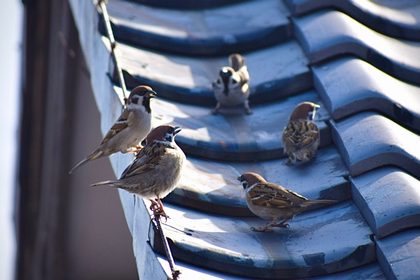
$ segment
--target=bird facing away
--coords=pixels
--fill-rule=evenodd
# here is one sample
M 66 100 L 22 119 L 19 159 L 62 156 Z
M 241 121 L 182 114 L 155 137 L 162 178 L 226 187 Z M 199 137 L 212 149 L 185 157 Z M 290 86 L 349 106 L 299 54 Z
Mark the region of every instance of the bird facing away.
M 303 102 L 296 107 L 293 112 L 286 127 L 283 129 L 282 140 L 284 148 L 284 153 L 290 157 L 285 162 L 286 165 L 301 164 L 307 162 L 316 156 L 316 152 L 320 142 L 320 132 L 318 127 L 313 121 L 315 117 L 316 111 L 320 106 L 311 102 Z
M 231 107 L 241 105 L 243 104 L 246 114 L 253 114 L 249 107 L 248 98 L 250 94 L 250 89 L 249 85 L 250 79 L 246 64 L 246 59 L 239 54 L 231 54 L 229 57 L 230 67 L 222 67 L 216 80 L 212 84 L 216 100 L 218 101 L 217 105 L 212 111 L 213 115 L 219 111 L 221 107 Z
M 274 231 L 269 227 L 287 227 L 286 222 L 294 218 L 294 216 L 304 211 L 306 207 L 318 204 L 329 204 L 338 202 L 333 200 L 314 200 L 308 199 L 294 192 L 273 183 L 268 182 L 259 174 L 248 172 L 241 175 L 238 179 L 241 183 L 246 193 L 246 201 L 249 208 L 254 214 L 263 219 L 272 221 L 262 228 L 250 228 L 254 231 Z M 279 223 L 275 223 L 280 220 L 283 220 Z
M 174 140 L 176 135 L 182 130 L 178 127 L 168 125 L 161 125 L 151 131 L 146 138 L 146 145 L 138 152 L 136 156 L 122 174 L 119 180 L 99 182 L 90 186 L 95 186 L 108 185 L 123 189 L 140 197 L 149 199 L 152 204 L 150 208 L 154 212 L 166 216 L 162 204 L 161 199 L 168 195 L 177 185 L 181 178 L 186 159 L 185 155 L 182 150 L 178 147 Z M 156 203 L 153 199 L 156 199 Z
M 150 99 L 156 97 L 157 93 L 149 86 L 141 85 L 132 90 L 129 96 L 126 108 L 104 137 L 98 148 L 74 167 L 69 173 L 70 174 L 76 169 L 87 162 L 93 160 L 119 152 L 125 153 L 130 152 L 133 147 L 137 150 L 140 148 L 139 144 L 147 135 L 151 129 L 151 123 L 152 117 L 150 105 Z

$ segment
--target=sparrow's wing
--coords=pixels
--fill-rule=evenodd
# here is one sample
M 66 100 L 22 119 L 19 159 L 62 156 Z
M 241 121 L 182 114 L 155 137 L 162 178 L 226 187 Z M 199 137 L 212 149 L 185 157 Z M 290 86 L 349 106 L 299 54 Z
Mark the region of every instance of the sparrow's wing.
M 292 146 L 296 148 L 301 149 L 308 147 L 312 145 L 316 142 L 319 137 L 319 130 L 317 126 L 313 123 L 309 121 L 290 121 L 286 127 L 283 133 L 283 137 L 282 138 L 285 143 L 283 143 L 283 147 Z
M 230 66 L 236 71 L 240 70 L 239 69 L 245 65 L 246 59 L 239 54 L 231 54 L 229 57 Z
M 133 176 L 141 174 L 152 170 L 158 165 L 162 155 L 165 154 L 165 148 L 171 148 L 156 142 L 147 145 L 141 149 L 135 158 L 125 170 L 121 176 L 120 180 L 124 178 Z
M 241 78 L 241 85 L 245 84 L 250 82 L 250 78 L 249 73 L 247 69 L 247 67 L 248 66 L 244 65 L 236 72 Z
M 306 200 L 306 198 L 272 183 L 257 183 L 248 193 L 251 198 L 251 202 L 255 205 L 267 207 L 282 208 L 299 207 L 299 202 Z
M 125 109 L 117 120 L 105 136 L 101 143 L 101 145 L 106 142 L 112 138 L 124 129 L 129 126 L 130 123 L 135 116 L 133 111 L 129 109 Z

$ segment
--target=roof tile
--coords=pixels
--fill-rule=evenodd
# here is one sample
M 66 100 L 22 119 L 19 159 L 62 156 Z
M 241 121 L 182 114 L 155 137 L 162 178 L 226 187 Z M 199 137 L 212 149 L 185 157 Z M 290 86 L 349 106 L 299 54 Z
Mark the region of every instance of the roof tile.
M 388 278 L 389 279 L 397 279 L 414 280 L 419 279 L 420 275 L 419 265 L 420 261 L 420 234 L 419 229 L 411 229 L 413 230 L 408 230 L 392 235 L 381 240 L 374 239 L 377 244 L 377 255 L 378 261 Z
M 314 13 L 308 15 L 300 18 L 293 18 L 295 35 L 312 63 L 317 63 L 340 56 L 350 54 L 364 60 L 385 72 L 399 79 L 413 83 L 420 84 L 420 57 L 418 54 L 420 51 L 420 47 L 418 43 L 403 42 L 399 40 L 383 35 L 372 30 L 361 24 L 343 13 L 336 11 L 327 10 Z
M 420 108 L 419 104 L 420 96 L 420 87 L 414 86 L 393 78 L 364 61 L 356 58 L 346 57 L 323 64 L 319 66 L 313 67 L 314 77 L 314 86 L 320 94 L 323 100 L 334 120 L 339 120 L 348 116 L 361 112 L 371 110 L 377 111 L 389 117 L 409 129 L 420 130 Z
M 258 218 L 230 218 L 226 216 L 210 215 L 195 211 L 170 205 L 165 205 L 165 211 L 171 217 L 164 228 L 167 236 L 173 245 L 171 249 L 175 257 L 193 264 L 213 269 L 219 271 L 228 271 L 234 274 L 243 276 L 265 278 L 292 278 L 314 276 L 333 273 L 375 262 L 375 248 L 370 236 L 372 232 L 353 202 L 348 201 L 341 204 L 303 213 L 289 223 L 290 227 L 277 229 L 272 233 L 260 233 L 251 231 L 249 227 L 262 226 L 266 223 Z M 160 251 L 158 236 L 151 227 L 151 244 L 156 250 Z
M 420 227 L 420 181 L 399 169 L 392 167 L 385 167 L 364 174 L 355 178 L 351 178 L 353 198 L 375 234 L 380 239 L 397 232 L 414 227 Z
M 372 112 L 361 113 L 338 122 L 331 121 L 333 140 L 339 149 L 347 166 L 350 170 L 350 174 L 354 177 L 376 168 L 387 165 L 393 165 L 409 172 L 417 178 L 420 178 L 420 151 L 418 148 L 420 145 L 420 136 L 398 125 L 385 117 Z
M 114 33 L 117 40 L 160 51 L 190 55 L 228 55 L 234 52 L 246 52 L 275 45 L 292 37 L 292 31 L 291 24 L 288 18 L 289 12 L 282 2 L 274 0 L 250 1 L 245 1 L 225 7 L 203 10 L 177 10 L 152 7 L 125 1 L 113 0 L 107 4 Z M 264 18 L 254 11 L 260 9 L 266 10 Z M 102 22 L 101 28 L 104 35 L 104 28 Z M 229 15 L 235 14 L 234 18 Z
M 377 1 L 343 0 L 283 0 L 293 14 L 293 15 L 298 16 L 316 11 L 322 9 L 334 8 L 350 16 L 364 25 L 385 35 L 403 39 L 420 41 L 420 6 L 419 2 L 415 0 L 395 1 Z

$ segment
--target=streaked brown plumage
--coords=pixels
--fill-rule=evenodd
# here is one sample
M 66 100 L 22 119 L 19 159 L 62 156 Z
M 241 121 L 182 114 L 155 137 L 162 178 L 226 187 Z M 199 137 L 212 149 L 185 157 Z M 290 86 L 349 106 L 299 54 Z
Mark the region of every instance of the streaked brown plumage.
M 316 152 L 320 142 L 320 132 L 317 126 L 313 121 L 315 117 L 316 111 L 320 106 L 311 102 L 302 102 L 294 110 L 286 127 L 283 129 L 282 140 L 284 148 L 284 153 L 290 157 L 286 160 L 285 164 L 289 165 L 296 164 L 300 164 L 308 161 L 312 159 L 316 156 Z
M 151 127 L 151 116 L 150 99 L 155 97 L 157 94 L 151 87 L 142 85 L 137 87 L 132 90 L 129 96 L 126 108 L 105 136 L 97 149 L 75 166 L 69 173 L 70 174 L 76 169 L 87 162 L 93 160 L 119 152 L 125 153 L 130 151 L 131 148 L 140 148 L 138 145 L 147 135 L 150 131 Z
M 119 180 L 99 182 L 91 186 L 109 185 L 123 189 L 140 197 L 149 199 L 152 203 L 151 210 L 158 211 L 164 215 L 163 206 L 161 200 L 173 190 L 179 182 L 186 159 L 185 155 L 182 150 L 178 147 L 174 140 L 176 134 L 182 130 L 178 127 L 174 127 L 170 125 L 161 125 L 150 132 L 146 139 L 146 144 L 138 153 L 135 158 L 125 170 L 122 174 Z M 157 203 L 153 201 L 156 197 Z
M 255 231 L 272 231 L 271 227 L 287 227 L 286 221 L 294 218 L 294 216 L 302 212 L 309 206 L 317 204 L 329 204 L 337 202 L 333 200 L 314 200 L 308 199 L 292 191 L 275 184 L 266 181 L 263 177 L 256 173 L 248 172 L 243 174 L 238 178 L 246 192 L 246 199 L 248 207 L 254 214 L 263 219 L 270 220 L 272 221 L 263 228 L 250 228 Z M 280 220 L 283 220 L 279 223 L 275 223 Z
M 222 67 L 219 72 L 219 76 L 212 84 L 215 96 L 218 103 L 211 113 L 215 114 L 219 111 L 221 107 L 229 107 L 238 106 L 243 104 L 246 114 L 251 114 L 252 112 L 249 107 L 248 100 L 250 92 L 249 84 L 250 80 L 249 75 L 246 64 L 245 66 L 246 59 L 239 54 L 231 54 L 229 57 L 230 67 Z

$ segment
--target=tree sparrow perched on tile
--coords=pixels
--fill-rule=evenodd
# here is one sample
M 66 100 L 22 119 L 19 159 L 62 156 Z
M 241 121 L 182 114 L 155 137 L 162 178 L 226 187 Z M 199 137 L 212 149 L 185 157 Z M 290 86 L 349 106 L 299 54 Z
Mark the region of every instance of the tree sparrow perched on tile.
M 254 231 L 274 231 L 268 227 L 287 227 L 286 222 L 294 218 L 294 216 L 304 211 L 306 207 L 317 204 L 329 204 L 337 202 L 333 200 L 314 200 L 308 199 L 294 192 L 273 183 L 268 182 L 259 174 L 248 172 L 241 175 L 238 179 L 241 183 L 246 193 L 246 199 L 248 207 L 254 214 L 263 219 L 272 220 L 263 228 L 250 228 Z M 280 224 L 275 222 L 281 220 Z
M 120 152 L 124 153 L 132 151 L 131 148 L 135 147 L 136 149 L 140 148 L 139 144 L 147 135 L 151 129 L 151 116 L 150 99 L 155 97 L 157 94 L 150 86 L 141 85 L 132 90 L 129 96 L 126 108 L 105 136 L 98 148 L 74 167 L 69 173 L 70 174 L 77 168 L 87 162 L 104 156 L 108 156 L 115 153 Z
M 170 193 L 177 185 L 181 177 L 182 172 L 186 159 L 185 155 L 182 150 L 178 147 L 174 140 L 176 134 L 182 130 L 178 127 L 174 127 L 170 125 L 160 125 L 149 133 L 146 139 L 146 144 L 138 153 L 131 163 L 123 172 L 119 180 L 99 182 L 90 186 L 109 185 L 123 189 L 140 197 L 149 199 L 152 204 L 150 209 L 165 216 L 161 199 Z M 155 197 L 157 202 L 153 200 Z
M 316 111 L 320 106 L 311 102 L 302 102 L 294 110 L 287 125 L 283 130 L 282 139 L 285 154 L 288 154 L 289 158 L 285 162 L 286 165 L 300 164 L 308 161 L 314 158 L 320 142 L 320 132 L 317 126 L 313 121 L 315 117 Z
M 230 67 L 222 67 L 219 72 L 219 76 L 212 84 L 215 96 L 218 102 L 216 107 L 212 111 L 213 115 L 217 113 L 221 107 L 231 107 L 243 104 L 246 114 L 252 114 L 248 104 L 248 98 L 250 94 L 250 89 L 249 85 L 250 79 L 246 64 L 245 63 L 246 59 L 239 54 L 231 54 L 229 57 Z

